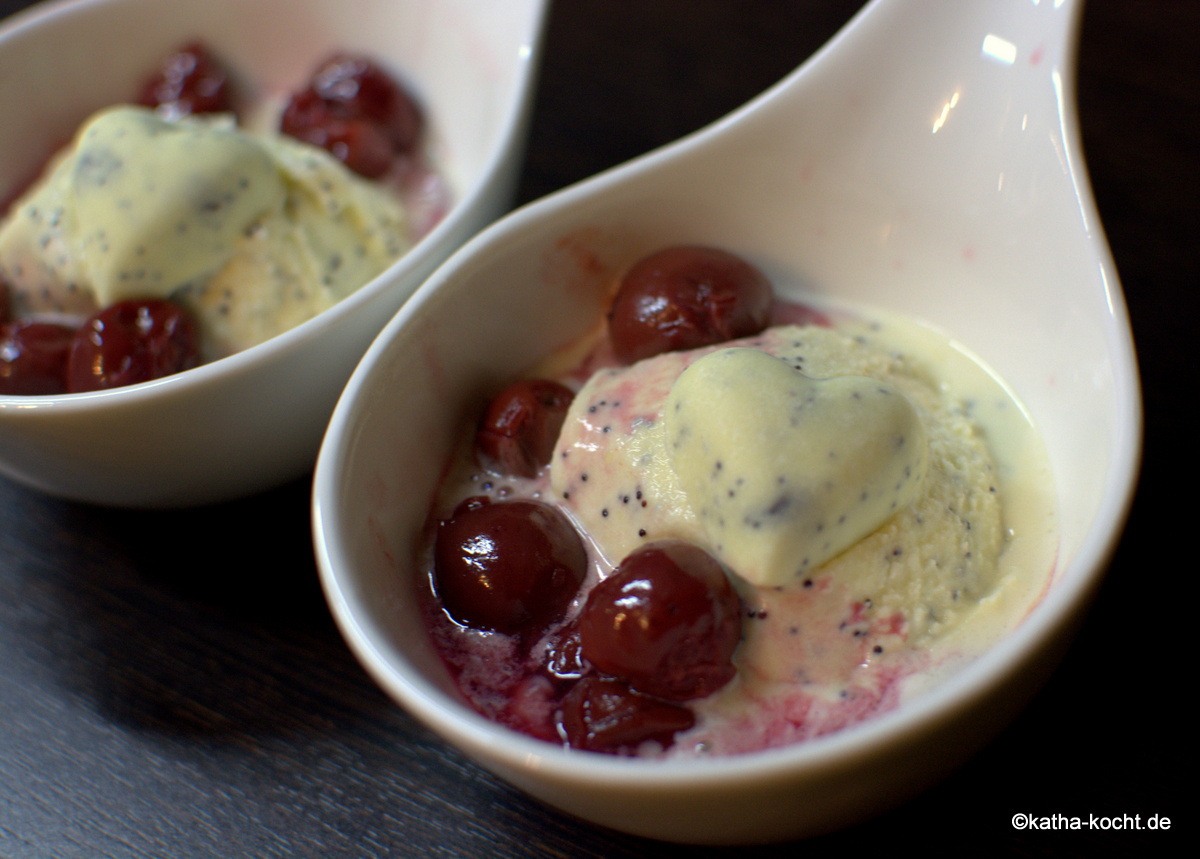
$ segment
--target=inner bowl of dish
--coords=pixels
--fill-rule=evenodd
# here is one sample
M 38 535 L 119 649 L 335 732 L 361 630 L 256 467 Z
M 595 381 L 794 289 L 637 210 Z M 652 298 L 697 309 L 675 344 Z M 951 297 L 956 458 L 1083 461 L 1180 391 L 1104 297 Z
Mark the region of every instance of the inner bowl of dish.
M 403 256 L 349 297 L 300 325 L 255 346 L 178 374 L 124 388 L 65 395 L 0 397 L 0 473 L 49 493 L 86 502 L 139 507 L 169 507 L 213 502 L 259 491 L 305 474 L 312 466 L 328 417 L 346 380 L 373 337 L 432 269 L 464 241 L 507 209 L 519 166 L 537 60 L 544 2 L 533 0 L 498 9 L 467 3 L 332 3 L 315 0 L 224 0 L 201 4 L 155 0 L 68 0 L 31 7 L 0 26 L 0 111 L 0 196 L 7 200 L 33 179 L 51 154 L 69 141 L 83 120 L 101 107 L 133 100 L 167 53 L 198 40 L 226 65 L 243 104 L 253 109 L 305 87 L 317 65 L 335 54 L 354 53 L 373 59 L 413 94 L 425 118 L 422 149 L 445 199 L 444 210 Z
M 1126 515 L 1140 453 L 1140 400 L 1132 344 L 1115 273 L 1088 192 L 1070 100 L 1027 66 L 998 69 L 971 44 L 966 75 L 948 86 L 945 67 L 916 68 L 898 98 L 885 70 L 912 46 L 880 17 L 852 34 L 874 44 L 879 66 L 826 58 L 711 129 L 515 212 L 476 237 L 437 271 L 375 341 L 340 400 L 318 461 L 312 506 L 318 565 L 332 612 L 361 663 L 395 700 L 478 763 L 548 804 L 595 823 L 643 836 L 692 843 L 764 842 L 811 835 L 855 822 L 901 802 L 948 773 L 996 734 L 1049 676 L 1097 587 Z M 939 328 L 991 367 L 1021 401 L 1045 448 L 1053 483 L 1056 541 L 1043 560 L 1048 585 L 1035 606 L 993 647 L 914 699 L 869 720 L 797 744 L 739 755 L 663 760 L 599 755 L 536 740 L 486 719 L 467 703 L 432 640 L 418 594 L 429 591 L 429 573 L 422 562 L 432 509 L 456 445 L 471 432 L 489 398 L 503 385 L 597 330 L 621 273 L 646 253 L 676 244 L 714 245 L 736 253 L 761 268 L 783 298 L 804 302 L 825 299 L 910 315 Z M 783 127 L 764 105 L 798 97 L 806 109 L 793 115 L 827 119 Z M 1006 27 L 1017 54 L 1045 44 L 1044 31 Z M 1025 118 L 1020 127 L 996 122 L 995 104 Z M 946 101 L 956 89 L 1005 97 Z M 1073 57 L 1045 56 L 1069 80 Z M 1053 9 L 1025 9 L 1012 15 L 1053 15 Z

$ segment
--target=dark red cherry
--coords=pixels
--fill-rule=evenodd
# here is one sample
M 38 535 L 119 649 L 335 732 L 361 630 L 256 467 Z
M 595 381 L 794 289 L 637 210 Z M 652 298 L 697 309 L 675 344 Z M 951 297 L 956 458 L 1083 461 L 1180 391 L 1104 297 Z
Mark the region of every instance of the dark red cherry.
M 549 637 L 542 665 L 547 674 L 558 680 L 575 680 L 587 673 L 588 667 L 582 655 L 579 630 L 576 622 L 561 628 Z
M 552 621 L 562 616 L 582 583 L 587 569 L 587 555 L 581 538 L 567 518 L 555 508 L 536 501 L 508 501 L 487 503 L 486 499 L 472 498 L 459 505 L 448 519 L 440 521 L 435 541 L 434 586 L 451 618 L 462 624 L 477 629 L 530 636 L 543 630 Z
M 387 172 L 396 154 L 406 154 L 416 147 L 421 125 L 420 113 L 411 97 L 377 65 L 361 57 L 337 56 L 323 63 L 313 75 L 310 85 L 293 96 L 282 114 L 280 128 L 282 133 L 329 151 L 360 175 L 376 179 Z
M 206 47 L 199 43 L 191 43 L 166 57 L 156 75 L 145 84 L 139 103 L 151 107 L 167 109 L 173 116 L 233 111 L 233 102 L 227 72 L 212 56 Z
M 414 101 L 402 87 L 375 63 L 360 56 L 341 55 L 328 59 L 315 73 L 312 80 L 312 89 L 321 99 L 330 104 L 336 116 L 366 119 L 383 130 L 397 152 L 408 152 L 416 146 L 421 124 L 420 113 Z
M 534 478 L 542 466 L 549 463 L 557 438 L 573 398 L 573 392 L 562 384 L 545 379 L 522 379 L 508 386 L 491 401 L 482 418 L 475 440 L 476 457 L 484 467 L 500 474 Z
M 387 173 L 393 162 L 393 148 L 379 127 L 364 119 L 332 120 L 325 126 L 323 147 L 346 165 L 352 171 L 367 178 L 378 178 Z
M 697 546 L 680 541 L 658 541 L 639 548 L 626 557 L 611 575 L 592 589 L 579 618 L 584 657 L 600 671 L 627 680 L 635 690 L 676 702 L 707 696 L 727 683 L 736 672 L 731 660 L 741 635 L 741 603 L 718 561 Z
M 49 395 L 63 393 L 66 388 L 66 370 L 68 353 L 76 330 L 68 326 L 32 321 L 22 321 L 0 325 L 0 395 Z
M 338 120 L 333 114 L 330 105 L 309 88 L 293 94 L 285 107 L 280 120 L 280 130 L 284 134 L 322 148 L 328 148 L 329 126 Z
M 285 110 L 281 123 L 282 133 L 328 151 L 353 171 L 367 178 L 378 178 L 390 169 L 394 155 L 394 148 L 384 131 L 367 119 L 338 116 L 330 105 L 310 89 L 295 95 Z
M 695 721 L 694 713 L 686 707 L 638 694 L 622 680 L 589 676 L 578 681 L 562 701 L 561 724 L 568 745 L 573 748 L 610 753 L 636 749 L 641 743 L 652 740 L 667 748 L 672 743 L 676 732 L 691 728 Z
M 665 352 L 696 348 L 758 333 L 768 324 L 773 298 L 771 284 L 758 269 L 736 255 L 714 248 L 695 246 L 677 246 L 661 250 L 638 261 L 623 277 L 608 314 L 609 335 L 617 358 L 627 364 Z
M 71 346 L 67 367 L 67 388 L 69 392 L 82 392 L 119 387 L 164 377 L 196 366 L 199 361 L 196 328 L 191 316 L 184 309 L 165 299 L 129 299 L 109 306 L 92 317 L 77 331 Z

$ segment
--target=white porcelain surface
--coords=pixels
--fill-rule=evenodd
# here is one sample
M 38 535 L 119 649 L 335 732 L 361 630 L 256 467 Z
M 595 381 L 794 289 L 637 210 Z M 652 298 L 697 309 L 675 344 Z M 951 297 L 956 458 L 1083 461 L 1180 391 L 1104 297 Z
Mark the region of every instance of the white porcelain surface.
M 33 8 L 0 25 L 0 199 L 36 171 L 49 151 L 67 141 L 81 120 L 97 107 L 132 98 L 164 53 L 186 40 L 200 38 L 260 92 L 298 90 L 317 63 L 335 50 L 355 50 L 377 57 L 416 91 L 430 120 L 429 151 L 451 183 L 455 207 L 410 253 L 354 296 L 299 328 L 244 352 L 168 379 L 107 392 L 54 397 L 0 397 L 0 472 L 56 495 L 104 504 L 135 506 L 178 506 L 221 500 L 257 491 L 303 475 L 312 467 L 329 415 L 348 377 L 375 335 L 425 277 L 459 245 L 507 209 L 519 166 L 545 5 L 544 0 L 412 0 L 402 3 L 344 0 L 69 0 Z
M 373 344 L 338 405 L 319 459 L 313 496 L 318 563 L 331 607 L 351 647 L 383 688 L 421 720 L 483 765 L 543 800 L 589 820 L 633 833 L 688 842 L 763 841 L 806 835 L 853 822 L 903 800 L 973 753 L 1010 719 L 1048 674 L 1097 585 L 1124 520 L 1139 461 L 1141 409 L 1134 352 L 1122 297 L 1085 177 L 1073 102 L 1074 44 L 1082 7 L 1074 0 L 876 1 L 784 83 L 709 130 L 513 213 L 471 241 L 435 273 Z M 454 437 L 475 415 L 487 392 L 598 322 L 614 275 L 650 248 L 681 241 L 714 243 L 748 256 L 786 290 L 830 295 L 914 314 L 940 326 L 978 353 L 1011 384 L 1045 437 L 1058 489 L 1061 543 L 1053 588 L 1023 626 L 946 685 L 894 713 L 835 735 L 786 749 L 727 759 L 663 763 L 573 753 L 502 730 L 463 707 L 429 643 L 412 596 L 415 542 Z

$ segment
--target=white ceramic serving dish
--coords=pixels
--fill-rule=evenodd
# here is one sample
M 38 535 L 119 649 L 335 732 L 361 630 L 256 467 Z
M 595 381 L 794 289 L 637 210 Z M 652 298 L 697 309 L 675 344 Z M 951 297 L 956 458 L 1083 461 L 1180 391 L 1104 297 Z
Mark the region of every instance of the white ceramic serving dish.
M 230 64 L 240 82 L 264 94 L 299 90 L 317 63 L 336 51 L 358 51 L 375 57 L 416 93 L 430 121 L 429 153 L 451 186 L 454 207 L 408 254 L 348 300 L 291 331 L 239 354 L 160 381 L 97 393 L 47 397 L 0 396 L 0 473 L 55 495 L 102 504 L 147 507 L 192 505 L 245 495 L 302 476 L 311 469 L 331 411 L 350 373 L 375 335 L 428 274 L 460 244 L 508 209 L 520 162 L 545 6 L 544 0 L 486 3 L 469 0 L 413 0 L 401 3 L 346 0 L 62 0 L 33 7 L 0 24 L 0 200 L 31 177 L 51 151 L 69 140 L 78 124 L 94 109 L 133 98 L 166 51 L 197 38 Z
M 316 470 L 313 517 L 319 568 L 330 605 L 352 649 L 387 693 L 467 755 L 537 798 L 588 820 L 635 834 L 696 844 L 768 841 L 805 836 L 854 822 L 900 802 L 938 779 L 996 734 L 1046 679 L 1096 588 L 1124 521 L 1140 459 L 1141 407 L 1135 358 L 1123 300 L 1084 172 L 1072 92 L 1081 3 L 997 0 L 975 3 L 876 0 L 788 80 L 708 130 L 515 212 L 474 239 L 437 271 L 373 343 L 334 413 Z M 679 242 L 712 243 L 749 257 L 788 295 L 824 295 L 912 314 L 952 334 L 997 370 L 1024 403 L 1044 439 L 1056 483 L 1060 542 L 1052 587 L 1017 630 L 942 686 L 883 717 L 804 744 L 726 759 L 659 762 L 568 752 L 497 727 L 463 705 L 428 638 L 413 597 L 417 541 L 452 444 L 497 387 L 597 324 L 617 274 L 645 252 Z

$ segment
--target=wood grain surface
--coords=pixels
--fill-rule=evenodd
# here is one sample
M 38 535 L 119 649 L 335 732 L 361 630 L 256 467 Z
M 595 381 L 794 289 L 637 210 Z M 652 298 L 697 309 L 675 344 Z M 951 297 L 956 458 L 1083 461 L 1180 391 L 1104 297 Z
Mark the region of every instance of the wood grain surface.
M 240 502 L 169 514 L 116 511 L 57 501 L 0 478 L 0 857 L 647 857 L 669 852 L 662 845 L 595 828 L 548 810 L 474 766 L 423 729 L 378 691 L 348 652 L 329 617 L 317 585 L 309 532 L 307 480 Z M 1167 854 L 1169 841 L 1162 832 L 1031 832 L 1011 827 L 1013 813 L 1167 816 L 1182 830 L 1195 821 L 1176 788 L 1194 761 L 1195 735 L 1178 691 L 1191 679 L 1190 650 L 1184 649 L 1195 563 L 1181 548 L 1194 464 L 1184 458 L 1195 433 L 1185 403 L 1196 382 L 1198 176 L 1200 161 L 1200 4 L 1189 0 L 1090 0 L 1085 11 L 1078 90 L 1085 147 L 1095 194 L 1129 304 L 1144 379 L 1147 437 L 1143 476 L 1132 516 L 1099 599 L 1061 667 L 1023 715 L 985 751 L 935 789 L 861 826 L 800 844 L 689 851 L 689 855 L 752 857 L 878 855 L 902 846 L 930 855 L 1081 856 Z M 528 201 L 692 131 L 741 104 L 799 64 L 858 9 L 856 0 L 561 0 L 553 7 L 518 201 Z M 2 16 L 29 4 L 2 0 Z

